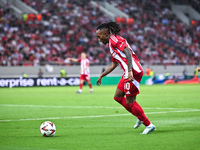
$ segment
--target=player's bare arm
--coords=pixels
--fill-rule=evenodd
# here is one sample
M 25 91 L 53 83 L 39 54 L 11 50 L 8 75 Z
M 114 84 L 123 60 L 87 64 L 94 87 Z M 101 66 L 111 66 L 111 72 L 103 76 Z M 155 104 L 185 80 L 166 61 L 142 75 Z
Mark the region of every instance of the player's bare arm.
M 101 74 L 97 80 L 97 85 L 99 85 L 99 87 L 102 83 L 102 78 L 111 72 L 117 67 L 118 63 L 116 62 L 112 62 L 106 70 Z
M 123 51 L 123 52 L 126 56 L 128 65 L 128 79 L 131 83 L 134 79 L 132 71 L 132 54 L 129 48 L 126 47 Z
M 71 59 L 70 57 L 66 59 L 74 62 L 78 62 L 78 59 L 72 58 Z

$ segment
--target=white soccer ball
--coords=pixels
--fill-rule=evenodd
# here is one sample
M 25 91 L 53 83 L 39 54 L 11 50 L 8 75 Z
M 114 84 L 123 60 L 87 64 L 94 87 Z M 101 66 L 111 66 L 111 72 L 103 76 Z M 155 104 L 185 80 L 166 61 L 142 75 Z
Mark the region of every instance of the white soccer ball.
M 46 121 L 42 123 L 40 127 L 40 133 L 45 137 L 49 137 L 53 136 L 56 132 L 56 127 L 54 123 L 50 121 Z

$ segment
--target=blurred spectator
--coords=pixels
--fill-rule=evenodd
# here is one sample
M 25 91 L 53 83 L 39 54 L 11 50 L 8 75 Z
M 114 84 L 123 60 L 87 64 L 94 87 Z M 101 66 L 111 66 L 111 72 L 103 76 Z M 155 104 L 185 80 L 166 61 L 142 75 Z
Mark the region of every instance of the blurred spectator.
M 169 78 L 170 74 L 169 72 L 166 72 L 165 75 L 166 78 Z
M 65 69 L 61 68 L 60 71 L 60 76 L 61 78 L 65 78 L 66 77 L 66 73 Z
M 194 71 L 194 76 L 198 76 L 198 74 L 199 68 L 197 66 Z
M 42 72 L 41 68 L 39 68 L 38 75 L 39 78 L 42 78 L 43 76 L 43 70 Z
M 183 73 L 184 79 L 187 79 L 187 70 L 188 69 L 184 68 Z
M 151 70 L 149 67 L 147 67 L 146 72 L 146 76 L 150 76 Z
M 151 76 L 155 76 L 155 71 L 152 69 L 151 68 L 150 75 Z
M 22 78 L 27 78 L 28 77 L 26 73 L 23 72 L 22 74 Z

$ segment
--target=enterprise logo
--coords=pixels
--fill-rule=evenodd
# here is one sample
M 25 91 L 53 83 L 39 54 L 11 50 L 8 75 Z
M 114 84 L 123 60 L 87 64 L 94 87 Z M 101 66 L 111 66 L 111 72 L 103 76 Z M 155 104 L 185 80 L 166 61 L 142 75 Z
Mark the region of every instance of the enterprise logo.
M 55 78 L 26 78 L 28 79 L 20 78 L 1 78 L 0 81 L 0 87 L 11 87 L 9 88 L 16 87 L 24 87 L 41 86 L 62 86 L 71 85 L 69 86 L 79 85 L 80 83 L 80 79 L 78 77 L 64 78 L 59 78 L 53 77 Z

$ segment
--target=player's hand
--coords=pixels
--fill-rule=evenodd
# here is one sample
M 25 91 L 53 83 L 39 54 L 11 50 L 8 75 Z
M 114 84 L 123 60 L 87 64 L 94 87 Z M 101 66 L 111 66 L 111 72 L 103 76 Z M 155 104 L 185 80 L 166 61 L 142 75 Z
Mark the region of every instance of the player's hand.
M 130 71 L 128 73 L 128 81 L 131 82 L 134 80 L 133 73 L 134 72 Z
M 197 67 L 197 71 L 200 72 L 200 67 Z
M 97 80 L 96 84 L 99 86 L 102 84 L 102 77 L 99 77 Z

